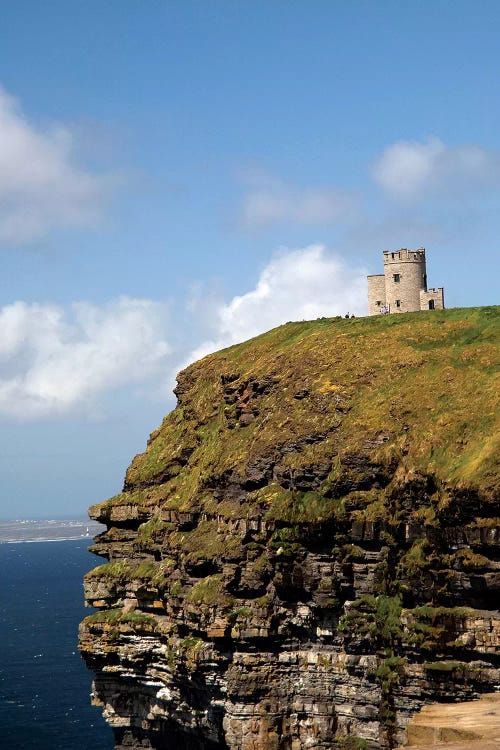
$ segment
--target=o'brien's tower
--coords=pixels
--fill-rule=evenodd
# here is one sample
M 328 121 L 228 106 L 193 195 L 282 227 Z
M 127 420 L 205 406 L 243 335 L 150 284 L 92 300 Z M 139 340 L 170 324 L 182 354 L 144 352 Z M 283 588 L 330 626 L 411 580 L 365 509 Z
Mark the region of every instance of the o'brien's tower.
M 444 308 L 444 288 L 427 288 L 427 279 L 425 249 L 420 248 L 415 250 L 402 249 L 394 252 L 388 251 L 383 251 L 384 274 L 368 275 L 368 295 L 369 315 L 384 313 L 399 313 Z

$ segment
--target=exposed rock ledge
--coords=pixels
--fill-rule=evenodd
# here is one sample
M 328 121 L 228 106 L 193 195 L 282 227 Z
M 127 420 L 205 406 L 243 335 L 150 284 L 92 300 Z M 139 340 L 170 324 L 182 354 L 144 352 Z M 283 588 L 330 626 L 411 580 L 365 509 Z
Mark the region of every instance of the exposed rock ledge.
M 426 706 L 412 718 L 407 728 L 408 741 L 407 746 L 415 750 L 433 750 L 439 745 L 445 750 L 500 750 L 500 693 L 483 695 L 480 699 L 466 703 L 450 704 L 433 704 Z
M 244 750 L 318 750 L 322 748 L 389 748 L 405 741 L 407 721 L 428 702 L 469 700 L 499 685 L 500 620 L 497 612 L 500 581 L 498 486 L 498 384 L 494 378 L 498 355 L 498 308 L 483 308 L 354 320 L 328 320 L 286 325 L 254 340 L 203 359 L 179 375 L 178 404 L 129 467 L 122 494 L 90 509 L 91 517 L 107 525 L 92 549 L 110 561 L 87 575 L 84 588 L 88 604 L 100 609 L 80 625 L 80 649 L 95 676 L 93 696 L 114 730 L 117 748 Z

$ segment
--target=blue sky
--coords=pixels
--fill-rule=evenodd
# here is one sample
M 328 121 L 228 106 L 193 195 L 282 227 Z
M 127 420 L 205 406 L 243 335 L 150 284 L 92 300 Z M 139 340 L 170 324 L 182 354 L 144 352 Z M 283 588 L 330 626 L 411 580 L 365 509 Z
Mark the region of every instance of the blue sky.
M 497 304 L 500 173 L 500 5 L 496 2 L 285 1 L 278 0 L 178 2 L 18 0 L 3 7 L 0 34 L 0 342 L 1 517 L 73 516 L 120 490 L 126 466 L 174 402 L 171 392 L 176 371 L 194 358 L 288 320 L 351 312 L 366 314 L 365 273 L 380 271 L 382 249 L 426 246 L 430 285 L 444 285 L 447 306 Z

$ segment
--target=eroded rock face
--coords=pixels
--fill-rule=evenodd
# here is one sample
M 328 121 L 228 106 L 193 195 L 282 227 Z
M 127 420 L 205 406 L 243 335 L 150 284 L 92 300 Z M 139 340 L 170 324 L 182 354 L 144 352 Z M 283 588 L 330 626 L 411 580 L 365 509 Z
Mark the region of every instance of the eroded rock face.
M 403 741 L 407 721 L 427 702 L 471 699 L 500 685 L 498 650 L 500 644 L 498 487 L 492 440 L 497 397 L 491 383 L 490 316 L 444 311 L 430 316 L 400 316 L 389 324 L 393 347 L 387 344 L 387 321 L 325 321 L 287 326 L 249 343 L 209 357 L 179 375 L 177 408 L 152 435 L 146 452 L 135 458 L 127 473 L 123 494 L 92 508 L 89 515 L 107 525 L 92 549 L 110 561 L 85 577 L 86 601 L 100 610 L 81 623 L 80 650 L 95 676 L 93 697 L 114 729 L 117 748 L 265 750 L 318 750 L 322 748 L 389 748 Z M 480 329 L 471 340 L 470 326 Z

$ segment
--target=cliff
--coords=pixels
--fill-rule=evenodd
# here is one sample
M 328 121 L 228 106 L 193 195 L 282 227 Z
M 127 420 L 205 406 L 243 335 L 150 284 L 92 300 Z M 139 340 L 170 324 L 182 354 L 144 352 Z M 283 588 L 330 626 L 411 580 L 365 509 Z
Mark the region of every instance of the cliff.
M 330 319 L 287 324 L 252 340 L 206 357 L 178 375 L 177 406 L 151 435 L 145 452 L 135 457 L 127 471 L 122 494 L 90 508 L 90 517 L 106 524 L 107 531 L 96 538 L 93 551 L 110 560 L 85 576 L 86 601 L 99 610 L 85 619 L 80 628 L 80 649 L 95 677 L 93 699 L 114 729 L 117 748 L 276 750 L 388 748 L 403 742 L 408 719 L 427 702 L 469 700 L 500 685 L 498 596 L 500 585 L 498 321 L 500 308 L 489 307 L 346 320 Z

